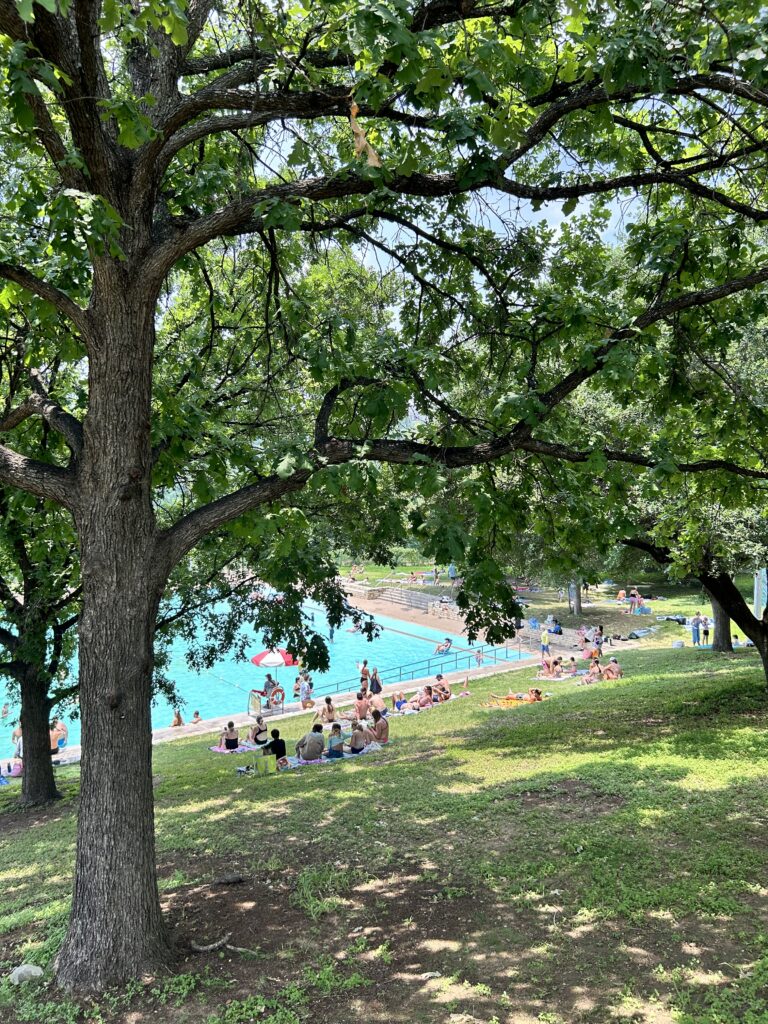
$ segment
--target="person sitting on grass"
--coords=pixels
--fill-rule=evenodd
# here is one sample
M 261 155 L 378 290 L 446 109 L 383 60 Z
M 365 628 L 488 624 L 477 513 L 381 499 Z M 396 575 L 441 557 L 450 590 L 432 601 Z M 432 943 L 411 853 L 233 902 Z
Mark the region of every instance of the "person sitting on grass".
M 433 696 L 433 690 L 431 686 L 427 685 L 421 690 L 416 693 L 407 704 L 408 708 L 414 710 L 420 710 L 424 708 L 431 707 L 434 701 Z
M 235 730 L 234 721 L 227 722 L 227 728 L 221 732 L 219 743 L 219 747 L 229 750 L 236 750 L 240 744 L 238 729 Z
M 577 676 L 579 671 L 577 662 L 575 658 L 571 655 L 567 668 L 567 674 L 573 677 Z
M 349 753 L 354 754 L 361 754 L 367 744 L 367 740 L 364 728 L 360 722 L 356 722 L 353 726 L 351 736 L 349 742 Z
M 263 748 L 265 756 L 269 754 L 273 755 L 279 760 L 286 757 L 286 745 L 285 740 L 281 739 L 279 730 L 275 728 L 271 730 L 271 741 Z
M 258 715 L 248 734 L 248 741 L 253 744 L 259 747 L 264 747 L 268 742 L 268 731 L 262 716 Z
M 326 696 L 323 703 L 315 714 L 313 721 L 318 721 L 322 724 L 331 724 L 336 721 L 336 709 L 330 696 Z
M 326 752 L 328 759 L 338 759 L 343 757 L 343 751 L 344 741 L 341 729 L 341 725 L 335 722 L 332 726 L 328 739 L 328 747 Z
M 387 712 L 387 708 L 383 698 L 380 694 L 376 693 L 374 694 L 369 694 L 368 699 L 371 711 L 378 710 L 382 716 L 386 716 Z
M 449 700 L 452 695 L 451 687 L 445 682 L 442 674 L 438 674 L 434 685 L 433 686 L 433 690 L 441 702 Z
M 592 661 L 585 680 L 589 683 L 600 681 L 603 677 L 603 669 L 599 660 L 596 656 Z
M 363 691 L 359 690 L 356 696 L 356 699 L 353 705 L 352 710 L 342 713 L 341 717 L 352 722 L 366 719 L 370 709 L 370 703 Z
M 383 745 L 387 743 L 389 738 L 389 724 L 378 710 L 372 711 L 373 726 L 367 731 L 366 736 L 368 742 L 376 742 Z
M 558 657 L 553 660 L 551 667 L 550 677 L 554 679 L 560 679 L 563 675 L 562 659 Z
M 603 678 L 606 679 L 615 680 L 623 677 L 623 671 L 616 657 L 611 657 L 609 662 L 603 669 Z
M 312 726 L 312 729 L 308 732 L 296 743 L 295 750 L 298 757 L 305 761 L 312 761 L 319 760 L 322 756 L 324 748 L 323 729 L 321 724 L 317 723 Z
M 402 711 L 408 706 L 408 700 L 404 692 L 404 690 L 392 695 L 393 711 Z
M 434 651 L 434 654 L 445 654 L 449 652 L 452 646 L 453 641 L 448 637 L 446 637 L 443 642 L 437 644 Z

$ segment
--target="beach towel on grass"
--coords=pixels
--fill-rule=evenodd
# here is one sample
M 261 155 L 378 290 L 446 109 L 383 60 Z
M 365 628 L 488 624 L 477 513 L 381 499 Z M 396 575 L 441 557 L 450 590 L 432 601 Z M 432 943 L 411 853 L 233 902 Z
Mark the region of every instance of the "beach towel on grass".
M 450 697 L 446 700 L 433 703 L 417 709 L 411 708 L 404 708 L 400 710 L 389 711 L 388 716 L 399 716 L 412 714 L 416 714 L 442 706 L 450 701 L 464 697 L 468 697 L 472 695 L 469 691 L 462 691 L 460 694 L 452 693 Z
M 293 756 L 287 758 L 288 763 L 287 768 L 293 768 L 324 764 L 333 764 L 338 763 L 344 760 L 355 760 L 364 755 L 382 750 L 382 746 L 376 742 L 372 742 L 362 749 L 361 754 L 352 754 L 344 753 L 343 758 L 330 758 L 324 757 L 320 759 L 310 761 L 306 761 L 299 757 Z
M 245 753 L 260 749 L 255 745 L 245 742 L 247 743 L 241 743 L 237 748 L 231 749 L 217 745 L 209 746 L 209 750 L 216 753 L 231 754 Z

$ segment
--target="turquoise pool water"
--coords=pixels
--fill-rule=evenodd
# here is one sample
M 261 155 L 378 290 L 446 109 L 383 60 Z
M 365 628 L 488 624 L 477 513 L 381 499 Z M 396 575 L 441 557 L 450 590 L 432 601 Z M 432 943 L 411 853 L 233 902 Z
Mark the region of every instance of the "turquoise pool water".
M 370 643 L 344 626 L 336 631 L 330 649 L 331 668 L 325 673 L 312 672 L 315 696 L 330 692 L 346 681 L 351 690 L 359 677 L 358 664 L 367 658 L 370 669 L 377 666 L 386 684 L 398 680 L 388 678 L 386 673 L 401 666 L 415 665 L 415 676 L 434 675 L 443 665 L 446 671 L 474 667 L 474 655 L 465 638 L 448 632 L 446 628 L 430 628 L 384 616 L 376 616 L 376 622 L 383 627 L 380 637 Z M 248 693 L 252 687 L 262 688 L 267 670 L 257 668 L 248 661 L 240 662 L 225 657 L 210 669 L 199 674 L 190 670 L 186 663 L 184 642 L 180 640 L 174 644 L 168 674 L 175 682 L 183 701 L 182 714 L 186 722 L 197 709 L 203 719 L 241 713 L 247 710 Z M 19 708 L 11 703 L 9 716 L 0 723 L 0 759 L 12 755 L 11 733 L 19 713 Z M 171 725 L 173 709 L 165 699 L 155 701 L 152 713 L 153 728 L 162 728 Z M 284 668 L 269 670 L 284 688 L 289 702 L 297 669 Z M 307 606 L 307 612 L 314 616 L 313 628 L 328 638 L 329 630 L 324 610 L 319 607 Z M 444 659 L 433 655 L 435 645 L 449 635 L 453 642 L 451 653 Z M 65 716 L 71 746 L 80 742 L 80 722 Z M 265 649 L 255 632 L 250 630 L 253 641 L 248 657 Z M 500 657 L 516 661 L 518 652 L 501 650 Z M 466 652 L 463 662 L 456 666 L 456 653 Z M 429 658 L 430 663 L 419 668 Z

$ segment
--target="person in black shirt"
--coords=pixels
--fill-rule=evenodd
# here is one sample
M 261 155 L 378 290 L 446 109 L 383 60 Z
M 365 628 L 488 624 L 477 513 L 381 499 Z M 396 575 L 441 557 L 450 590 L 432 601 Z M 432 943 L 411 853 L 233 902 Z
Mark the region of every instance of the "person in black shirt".
M 278 728 L 271 730 L 272 740 L 264 746 L 263 750 L 265 754 L 272 754 L 276 756 L 278 760 L 286 756 L 286 745 L 284 740 L 280 738 L 280 734 Z

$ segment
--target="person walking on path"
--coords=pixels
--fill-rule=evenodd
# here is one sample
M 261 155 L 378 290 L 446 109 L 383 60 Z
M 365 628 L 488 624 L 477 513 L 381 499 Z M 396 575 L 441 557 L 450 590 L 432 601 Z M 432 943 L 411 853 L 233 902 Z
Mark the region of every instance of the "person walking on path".
M 549 634 L 548 630 L 546 626 L 542 629 L 540 637 L 541 651 L 542 655 L 550 653 L 549 638 Z

